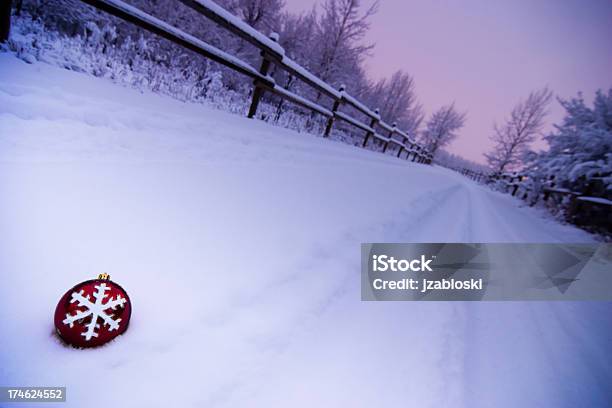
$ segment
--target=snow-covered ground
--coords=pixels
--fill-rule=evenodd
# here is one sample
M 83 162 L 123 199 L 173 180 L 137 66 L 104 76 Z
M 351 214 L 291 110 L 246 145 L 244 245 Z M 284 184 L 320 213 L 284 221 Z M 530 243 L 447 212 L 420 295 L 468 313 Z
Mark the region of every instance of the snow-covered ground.
M 310 135 L 300 134 L 254 120 L 116 86 L 109 82 L 39 63 L 29 65 L 9 54 L 0 54 L 0 334 L 0 385 L 67 386 L 68 406 L 193 407 L 362 407 L 546 407 L 607 406 L 612 400 L 612 305 L 608 303 L 472 303 L 360 302 L 360 242 L 590 242 L 593 237 L 575 228 L 559 224 L 506 195 L 496 193 L 446 169 L 415 164 Z M 53 335 L 53 312 L 58 299 L 69 287 L 105 271 L 129 292 L 134 307 L 130 329 L 120 339 L 99 349 L 77 350 L 65 346 Z

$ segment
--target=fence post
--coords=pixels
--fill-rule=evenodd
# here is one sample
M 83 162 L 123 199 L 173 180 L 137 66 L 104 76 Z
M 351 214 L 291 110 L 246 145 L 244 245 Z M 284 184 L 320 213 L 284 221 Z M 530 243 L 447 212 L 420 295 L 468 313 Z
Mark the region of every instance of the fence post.
M 252 100 L 249 110 L 248 114 L 248 118 L 253 118 L 256 114 L 259 102 L 264 93 L 264 89 L 259 84 L 257 78 L 254 82 L 254 88 Z M 262 76 L 266 77 L 268 74 L 270 68 L 271 62 L 266 53 L 262 50 L 260 53 L 262 60 L 261 65 L 259 71 Z M 277 33 L 272 32 L 269 37 L 273 42 L 278 42 L 279 37 Z
M 555 175 L 550 175 L 547 182 L 545 184 L 545 188 L 542 190 L 544 191 L 543 196 L 543 201 L 547 201 L 550 195 L 550 190 L 548 189 L 551 189 L 555 187 Z
M 375 133 L 375 127 L 378 122 L 380 118 L 379 116 L 376 117 L 371 119 L 370 124 L 370 126 Z M 367 131 L 362 147 L 365 148 L 369 139 L 373 134 L 372 132 L 368 131 Z M 375 110 L 376 115 L 379 115 L 379 108 Z
M 511 182 L 514 182 L 514 179 L 516 179 L 516 183 L 513 187 L 512 196 L 515 196 L 516 192 L 517 193 L 521 179 L 521 178 L 522 177 L 517 175 L 516 177 L 512 177 L 511 180 Z
M 340 106 L 342 97 L 341 99 L 341 97 L 334 101 L 332 108 L 332 111 L 333 115 L 329 117 L 327 121 L 326 126 L 324 133 L 324 137 L 328 137 L 330 134 L 333 125 L 335 113 L 337 112 Z M 339 88 L 339 92 L 344 92 L 346 87 L 343 83 Z
M 394 122 L 392 125 L 392 129 L 389 133 L 387 137 L 392 138 L 394 133 L 395 133 L 397 126 L 398 125 Z M 384 143 L 383 151 L 381 152 L 385 153 L 388 147 L 389 143 L 388 141 Z
M 401 144 L 398 150 L 397 157 L 398 158 L 400 158 L 401 154 L 404 149 L 404 147 L 406 144 L 408 139 L 404 137 L 402 137 L 402 146 Z M 409 153 L 407 153 L 407 156 L 406 159 L 409 155 Z
M 9 38 L 11 18 L 11 12 L 12 0 L 2 0 L 0 3 L 0 43 L 6 42 Z

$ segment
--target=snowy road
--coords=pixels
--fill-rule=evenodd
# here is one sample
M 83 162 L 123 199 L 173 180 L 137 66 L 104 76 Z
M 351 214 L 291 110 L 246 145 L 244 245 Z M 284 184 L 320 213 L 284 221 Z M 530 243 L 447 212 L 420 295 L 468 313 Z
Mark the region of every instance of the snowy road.
M 612 305 L 605 303 L 361 303 L 359 285 L 360 242 L 588 242 L 594 239 L 580 230 L 554 222 L 506 195 L 495 193 L 445 169 L 415 164 L 213 110 L 115 86 L 109 82 L 40 64 L 28 65 L 7 54 L 0 54 L 0 305 L 0 385 L 67 385 L 69 407 L 82 407 L 96 395 L 93 406 L 180 407 L 298 406 L 541 407 L 606 406 L 612 399 Z M 61 294 L 73 284 L 92 277 L 106 271 L 131 294 L 134 310 L 130 330 L 118 341 L 95 351 L 65 348 L 53 335 L 52 312 Z M 92 391 L 102 384 L 107 393 Z

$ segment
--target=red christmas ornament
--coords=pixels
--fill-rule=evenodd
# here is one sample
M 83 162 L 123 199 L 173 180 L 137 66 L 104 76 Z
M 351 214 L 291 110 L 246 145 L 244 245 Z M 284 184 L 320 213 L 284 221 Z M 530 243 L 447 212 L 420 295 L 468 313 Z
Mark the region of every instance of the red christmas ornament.
M 66 343 L 76 347 L 95 347 L 106 343 L 121 334 L 127 329 L 131 314 L 131 305 L 129 297 L 123 288 L 110 280 L 110 276 L 102 273 L 97 279 L 89 280 L 78 284 L 64 294 L 56 307 L 54 319 L 55 327 L 58 334 Z

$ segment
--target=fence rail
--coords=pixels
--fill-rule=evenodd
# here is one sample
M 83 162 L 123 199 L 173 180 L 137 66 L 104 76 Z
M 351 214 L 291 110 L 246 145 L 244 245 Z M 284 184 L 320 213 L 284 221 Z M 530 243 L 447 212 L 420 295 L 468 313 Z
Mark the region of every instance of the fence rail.
M 319 115 L 327 119 L 323 136 L 328 138 L 336 121 L 341 121 L 364 133 L 361 146 L 367 148 L 370 141 L 376 141 L 374 148 L 386 154 L 389 149 L 394 150 L 396 157 L 420 163 L 432 164 L 432 155 L 405 132 L 401 131 L 395 124 L 388 124 L 381 120 L 378 109 L 372 109 L 348 93 L 343 85 L 337 90 L 287 56 L 278 41 L 278 35 L 274 33 L 269 36 L 264 35 L 212 1 L 208 0 L 177 0 L 258 49 L 261 56 L 261 63 L 259 69 L 229 53 L 218 48 L 170 24 L 120 0 L 80 0 L 87 4 L 157 35 L 212 60 L 253 80 L 253 89 L 251 103 L 247 114 L 249 118 L 256 117 L 260 101 L 266 92 L 270 93 Z M 319 100 L 313 101 L 279 85 L 270 74 L 273 65 L 298 79 L 331 101 L 331 107 L 324 106 Z M 341 109 L 346 106 L 366 117 L 365 122 Z M 10 16 L 10 0 L 8 15 Z

